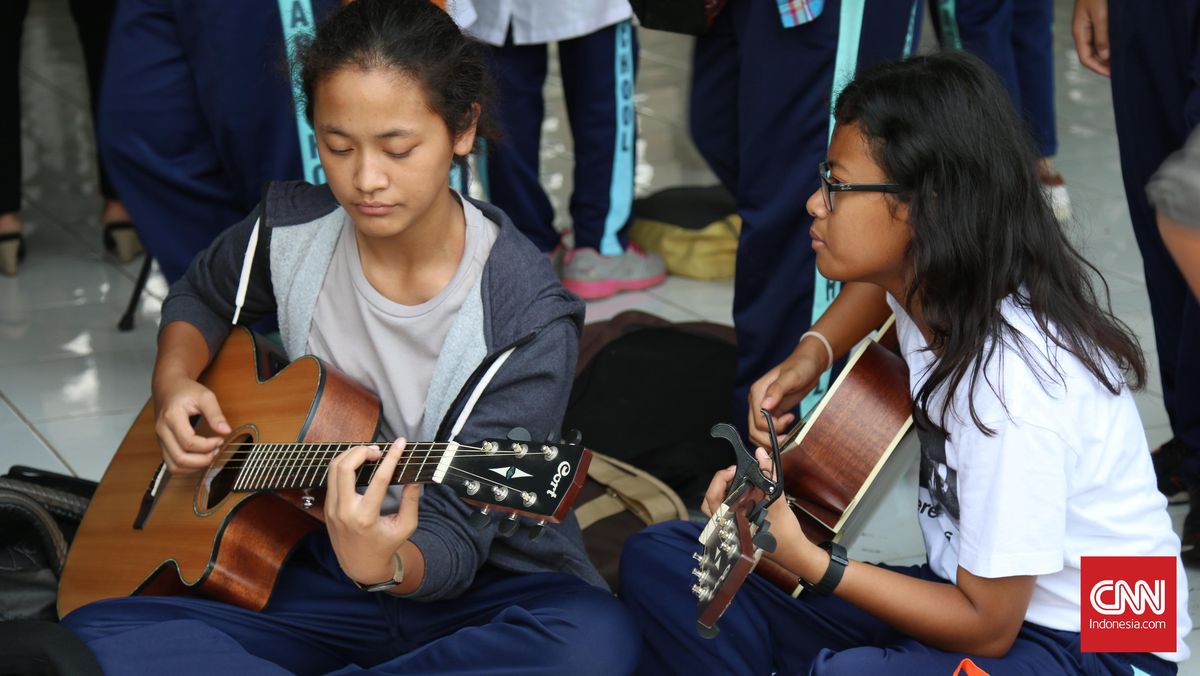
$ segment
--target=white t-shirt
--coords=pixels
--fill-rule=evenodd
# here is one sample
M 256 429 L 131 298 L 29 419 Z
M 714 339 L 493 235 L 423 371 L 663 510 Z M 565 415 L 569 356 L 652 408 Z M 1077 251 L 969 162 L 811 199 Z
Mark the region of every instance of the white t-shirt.
M 451 14 L 463 29 L 481 41 L 496 46 L 504 46 L 510 25 L 515 45 L 541 44 L 580 37 L 632 18 L 632 9 L 628 0 L 479 0 L 458 6 L 452 5 Z M 460 4 L 464 0 L 452 0 Z
M 380 396 L 386 435 L 421 441 L 420 431 L 424 424 L 426 397 L 444 341 L 476 281 L 480 278 L 499 228 L 471 203 L 456 195 L 464 211 L 466 225 L 464 251 L 453 278 L 437 295 L 420 305 L 410 306 L 391 301 L 376 290 L 363 273 L 352 222 L 348 214 L 324 280 L 313 315 L 308 344 L 310 352 L 337 367 L 341 371 Z
M 1025 350 L 1035 363 L 1027 365 L 1020 350 L 1009 343 L 998 349 L 981 373 L 972 395 L 978 418 L 996 433 L 987 437 L 973 422 L 968 404 L 969 372 L 955 393 L 949 418 L 940 422 L 950 435 L 920 431 L 922 453 L 917 513 L 932 571 L 953 582 L 959 566 L 979 577 L 1037 576 L 1025 621 L 1057 630 L 1080 631 L 1080 568 L 1082 556 L 1179 555 L 1180 545 L 1156 482 L 1140 418 L 1128 388 L 1113 396 L 1076 357 L 1044 338 L 1031 314 L 1009 299 L 1002 302 L 1001 315 L 1026 338 Z M 918 327 L 890 294 L 888 300 L 896 315 L 901 350 L 910 370 L 910 386 L 915 398 L 934 360 Z M 1185 660 L 1190 652 L 1183 639 L 1192 627 L 1187 611 L 1188 579 L 1177 557 L 1177 652 L 1158 655 L 1173 662 Z M 930 416 L 938 420 L 945 390 L 930 400 Z

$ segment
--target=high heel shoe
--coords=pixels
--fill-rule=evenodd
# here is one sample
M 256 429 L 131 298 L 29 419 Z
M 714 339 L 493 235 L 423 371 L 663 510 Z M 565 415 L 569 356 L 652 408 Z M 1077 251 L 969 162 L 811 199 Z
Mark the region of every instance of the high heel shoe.
M 0 235 L 0 274 L 11 277 L 17 274 L 20 262 L 24 260 L 26 247 L 22 233 L 10 233 Z
M 132 223 L 127 221 L 118 221 L 104 224 L 103 239 L 106 251 L 113 254 L 123 264 L 130 262 L 143 252 L 143 246 Z

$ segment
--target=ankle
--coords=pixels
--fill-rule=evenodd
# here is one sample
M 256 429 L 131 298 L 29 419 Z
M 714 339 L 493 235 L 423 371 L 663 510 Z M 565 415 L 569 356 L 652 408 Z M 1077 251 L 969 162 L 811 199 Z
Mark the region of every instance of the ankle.
M 23 230 L 23 222 L 18 212 L 9 212 L 0 215 L 0 234 L 8 234 L 21 233 Z
M 119 222 L 127 222 L 131 220 L 130 215 L 120 200 L 106 199 L 105 201 L 101 220 L 103 224 L 107 224 Z

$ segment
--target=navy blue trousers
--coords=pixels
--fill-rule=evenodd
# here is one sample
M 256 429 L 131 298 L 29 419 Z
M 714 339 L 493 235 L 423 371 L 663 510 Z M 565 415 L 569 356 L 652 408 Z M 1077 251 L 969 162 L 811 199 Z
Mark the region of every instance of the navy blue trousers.
M 936 22 L 943 46 L 968 50 L 985 61 L 999 76 L 1005 85 L 1017 110 L 1023 114 L 1034 136 L 1041 157 L 1051 157 L 1057 153 L 1054 94 L 1053 0 L 932 0 L 937 9 Z M 946 44 L 953 35 L 957 37 L 957 44 Z
M 304 178 L 291 91 L 286 74 L 283 32 L 277 2 L 228 2 L 224 0 L 123 0 L 117 7 L 100 100 L 98 144 L 100 153 L 143 241 L 170 282 L 180 277 L 196 254 L 208 246 L 218 233 L 241 219 L 258 204 L 265 181 Z M 338 6 L 337 0 L 311 0 L 318 19 Z
M 602 675 L 630 673 L 639 658 L 640 638 L 628 612 L 614 596 L 573 576 L 556 573 L 518 575 L 485 566 L 468 592 L 452 600 L 423 603 L 357 589 L 341 572 L 326 535 L 311 536 L 280 574 L 277 589 L 261 614 L 211 600 L 179 597 L 135 597 L 98 602 L 80 608 L 63 619 L 63 624 L 86 642 L 107 674 L 303 674 L 369 672 L 384 673 Z
M 1200 483 L 1200 307 L 1158 234 L 1155 216 L 1144 191 L 1148 180 L 1170 153 L 1182 146 L 1200 118 L 1200 0 L 1109 0 L 1113 102 L 1123 179 L 1132 224 L 1142 258 L 1153 320 L 1164 402 L 1174 433 L 1191 451 L 1185 478 L 1194 486 Z
M 968 658 L 985 671 L 998 675 L 1108 674 L 1130 676 L 1132 664 L 1152 675 L 1177 673 L 1175 665 L 1148 654 L 1080 653 L 1078 633 L 1053 630 L 1026 623 L 1009 653 L 1002 659 L 988 659 L 934 649 L 897 631 L 853 605 L 838 598 L 802 594 L 799 601 L 754 574 L 749 577 L 717 625 L 721 633 L 714 639 L 703 639 L 696 631 L 696 599 L 691 595 L 693 554 L 699 551 L 699 525 L 677 521 L 654 525 L 627 541 L 621 561 L 622 595 L 641 627 L 645 640 L 639 674 L 810 674 L 816 676 L 883 674 L 902 676 L 951 676 L 963 660 Z M 927 566 L 887 568 L 925 580 L 940 581 Z
M 700 153 L 723 184 L 735 197 L 743 224 L 737 252 L 733 314 L 739 353 L 732 404 L 734 422 L 744 429 L 749 385 L 792 353 L 799 336 L 810 327 L 814 292 L 832 296 L 834 288 L 814 289 L 815 260 L 808 231 L 812 222 L 804 204 L 818 187 L 817 166 L 825 157 L 830 133 L 830 103 L 839 37 L 841 1 L 827 0 L 822 16 L 807 24 L 785 30 L 775 3 L 759 0 L 730 0 L 709 31 L 696 41 L 690 111 L 691 136 Z M 917 44 L 918 36 L 908 30 L 920 26 L 920 1 L 866 0 L 857 64 L 859 69 L 903 56 L 906 43 Z
M 636 129 L 633 95 L 637 56 L 636 32 L 629 20 L 584 36 L 558 43 L 559 64 L 573 144 L 573 188 L 569 207 L 576 247 L 598 248 L 604 255 L 619 255 L 627 246 L 633 196 Z M 498 120 L 505 136 L 500 142 L 489 144 L 484 180 L 491 198 L 542 251 L 551 251 L 560 241 L 554 225 L 554 210 L 539 180 L 540 141 L 544 111 L 543 88 L 546 81 L 548 52 L 546 44 L 513 45 L 510 36 L 508 45 L 490 50 L 499 92 Z

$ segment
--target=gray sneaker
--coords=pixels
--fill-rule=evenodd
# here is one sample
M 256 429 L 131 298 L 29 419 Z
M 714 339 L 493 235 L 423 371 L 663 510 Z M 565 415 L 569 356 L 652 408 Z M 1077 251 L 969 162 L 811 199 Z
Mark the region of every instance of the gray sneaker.
M 622 291 L 641 290 L 655 286 L 665 281 L 667 274 L 665 263 L 657 254 L 644 251 L 631 242 L 625 252 L 618 256 L 606 257 L 593 248 L 577 248 L 568 252 L 563 261 L 562 282 L 564 287 L 586 300 L 593 300 L 607 297 Z

